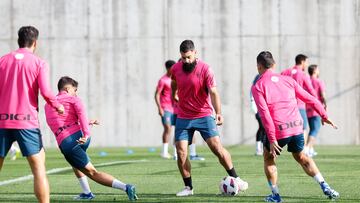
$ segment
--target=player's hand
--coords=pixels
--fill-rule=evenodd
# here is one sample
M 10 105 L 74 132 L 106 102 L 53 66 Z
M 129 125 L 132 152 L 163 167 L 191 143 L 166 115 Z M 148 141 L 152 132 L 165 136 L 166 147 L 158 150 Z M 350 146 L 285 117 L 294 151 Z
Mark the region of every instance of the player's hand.
M 161 108 L 158 109 L 158 114 L 161 116 L 165 115 L 164 114 L 164 110 Z
M 276 140 L 275 142 L 271 143 L 270 146 L 270 154 L 271 154 L 275 157 L 276 157 L 281 154 L 282 149 L 278 144 Z
M 89 125 L 100 125 L 100 122 L 96 119 L 92 120 L 90 120 L 89 123 Z
M 174 101 L 178 102 L 179 100 L 179 98 L 177 94 L 175 94 L 173 100 L 174 98 Z
M 77 142 L 77 143 L 81 145 L 85 143 L 86 143 L 88 138 L 86 137 L 82 137 L 78 139 Z
M 220 114 L 216 114 L 215 118 L 216 120 L 216 125 L 222 125 L 224 121 L 224 120 L 223 116 Z
M 65 110 L 63 105 L 61 103 L 60 106 L 56 109 L 59 114 L 63 114 Z
M 338 128 L 331 120 L 327 119 L 322 119 L 322 124 L 323 126 L 325 122 L 326 123 L 330 125 L 335 129 L 339 129 Z

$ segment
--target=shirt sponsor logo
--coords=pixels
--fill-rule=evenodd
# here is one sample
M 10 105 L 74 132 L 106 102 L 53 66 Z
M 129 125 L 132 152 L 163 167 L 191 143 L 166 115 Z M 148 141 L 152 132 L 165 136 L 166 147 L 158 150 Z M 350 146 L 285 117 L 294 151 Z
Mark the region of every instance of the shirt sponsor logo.
M 297 72 L 296 68 L 295 70 L 294 68 L 291 72 L 291 74 L 296 74 Z
M 301 120 L 297 120 L 295 121 L 291 121 L 287 123 L 285 123 L 278 125 L 280 131 L 285 130 L 291 128 L 302 126 L 303 126 L 303 121 Z
M 20 60 L 24 58 L 24 54 L 18 53 L 15 55 L 15 58 L 18 60 Z
M 9 120 L 17 120 L 22 121 L 31 120 L 31 118 L 30 114 L 9 114 L 4 113 L 0 114 L 0 121 Z
M 275 83 L 279 81 L 279 78 L 276 76 L 272 76 L 271 79 L 271 81 L 275 82 Z

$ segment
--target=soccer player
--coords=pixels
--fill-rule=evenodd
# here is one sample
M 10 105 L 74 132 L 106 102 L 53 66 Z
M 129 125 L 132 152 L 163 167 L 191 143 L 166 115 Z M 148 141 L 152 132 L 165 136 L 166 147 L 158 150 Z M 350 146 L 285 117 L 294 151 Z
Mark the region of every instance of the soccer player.
M 252 88 L 252 92 L 257 105 L 258 111 L 266 131 L 266 138 L 264 142 L 264 169 L 272 194 L 266 197 L 264 201 L 271 202 L 281 202 L 281 198 L 279 194 L 279 190 L 277 184 L 277 170 L 275 161 L 285 145 L 287 145 L 287 150 L 292 153 L 293 157 L 302 167 L 306 174 L 314 178 L 319 184 L 324 194 L 331 199 L 339 198 L 339 193 L 332 189 L 325 181 L 314 161 L 309 157 L 305 155 L 303 151 L 304 141 L 302 125 L 303 121 L 297 107 L 297 99 L 300 99 L 315 109 L 321 117 L 323 122 L 331 125 L 335 128 L 337 127 L 329 120 L 325 110 L 319 101 L 308 93 L 295 81 L 291 78 L 274 73 L 275 63 L 271 53 L 267 51 L 263 51 L 257 57 L 257 68 L 260 75 L 260 78 Z
M 295 66 L 292 67 L 284 70 L 281 74 L 284 75 L 292 77 L 300 86 L 313 96 L 316 97 L 316 93 L 311 83 L 310 79 L 307 74 L 303 71 L 308 67 L 308 57 L 302 54 L 300 54 L 295 57 Z M 308 121 L 306 113 L 306 108 L 305 104 L 301 99 L 297 98 L 297 102 L 300 113 L 303 120 L 303 124 L 305 143 L 307 140 L 308 134 L 306 130 L 307 130 Z
M 255 155 L 260 156 L 264 155 L 263 154 L 263 139 L 265 135 L 265 130 L 263 126 L 259 115 L 257 109 L 255 101 L 252 95 L 251 90 L 250 92 L 250 100 L 251 110 L 255 113 L 255 117 L 258 123 L 258 129 L 256 133 L 256 150 Z M 252 86 L 255 85 L 260 76 L 259 74 L 254 78 Z
M 219 94 L 217 91 L 214 75 L 212 71 L 206 63 L 196 58 L 196 52 L 194 44 L 191 40 L 186 40 L 181 43 L 180 47 L 181 61 L 175 64 L 171 69 L 172 77 L 172 91 L 173 97 L 178 94 L 178 104 L 179 108 L 175 128 L 175 138 L 178 157 L 177 163 L 185 185 L 184 189 L 176 194 L 178 196 L 186 196 L 193 195 L 193 188 L 191 174 L 191 165 L 187 155 L 187 145 L 191 143 L 194 131 L 199 131 L 201 135 L 211 150 L 218 158 L 220 162 L 226 170 L 229 176 L 235 177 L 238 183 L 243 190 L 247 189 L 248 184 L 240 179 L 235 170 L 229 153 L 221 144 L 217 127 L 223 123 L 223 118 L 221 110 L 221 104 Z M 216 113 L 215 118 L 212 116 L 214 107 Z
M 65 158 L 72 167 L 84 192 L 74 199 L 93 199 L 94 195 L 92 194 L 85 175 L 100 184 L 125 191 L 130 201 L 131 200 L 136 200 L 137 198 L 134 185 L 126 184 L 106 173 L 95 170 L 97 169 L 91 163 L 86 151 L 90 143 L 90 134 L 89 125 L 99 124 L 97 120 L 87 120 L 86 113 L 83 103 L 77 95 L 78 82 L 69 77 L 65 76 L 60 79 L 58 83 L 58 88 L 59 92 L 56 99 L 65 107 L 65 113 L 62 115 L 57 114 L 51 106 L 47 104 L 45 106 L 45 110 L 46 120 L 48 125 L 54 134 L 60 149 Z
M 315 144 L 316 138 L 321 126 L 321 119 L 318 113 L 310 106 L 306 106 L 307 108 L 307 115 L 309 123 L 310 130 L 307 142 L 305 148 L 305 152 L 308 156 L 312 157 L 317 155 L 317 153 L 313 148 Z M 315 90 L 317 99 L 322 103 L 325 109 L 326 109 L 325 91 L 325 86 L 323 82 L 319 78 L 319 69 L 317 65 L 310 65 L 308 68 L 308 72 L 310 76 L 311 80 L 311 82 Z
M 38 112 L 38 96 L 39 90 L 51 109 L 52 108 L 56 114 L 64 112 L 64 107 L 56 101 L 55 95 L 51 91 L 48 81 L 48 66 L 45 61 L 34 54 L 37 44 L 39 32 L 35 27 L 29 26 L 24 26 L 19 29 L 18 34 L 18 41 L 19 49 L 9 53 L 0 58 L 0 102 L 1 100 L 0 110 L 0 171 L 5 158 L 14 141 L 18 142 L 22 155 L 26 157 L 31 168 L 34 178 L 34 192 L 39 202 L 49 202 L 49 186 L 46 174 L 45 161 L 45 153 L 43 148 L 41 135 L 39 127 Z
M 162 158 L 169 159 L 172 157 L 168 152 L 168 145 L 172 128 L 175 124 L 177 115 L 177 104 L 173 99 L 171 93 L 171 68 L 176 62 L 172 60 L 165 61 L 166 74 L 161 77 L 158 83 L 155 93 L 155 101 L 158 108 L 158 112 L 161 117 L 164 129 L 162 137 L 163 145 L 161 155 Z M 193 143 L 189 146 L 190 152 L 190 160 L 200 160 L 202 161 L 206 159 L 196 154 L 195 138 L 193 138 Z M 176 147 L 174 153 L 174 159 L 177 160 Z

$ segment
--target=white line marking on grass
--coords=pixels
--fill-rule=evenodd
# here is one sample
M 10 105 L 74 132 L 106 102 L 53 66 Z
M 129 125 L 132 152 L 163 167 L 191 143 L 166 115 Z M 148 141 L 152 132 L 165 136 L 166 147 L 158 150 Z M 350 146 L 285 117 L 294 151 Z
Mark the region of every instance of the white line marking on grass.
M 33 179 L 33 175 L 26 175 L 28 176 L 23 176 L 18 178 L 2 181 L 0 182 L 0 186 L 8 185 L 14 183 L 21 182 Z M 93 165 L 96 167 L 109 166 L 120 164 L 131 163 L 136 163 L 145 162 L 148 160 L 142 159 L 144 160 L 138 160 L 122 161 L 118 161 L 103 163 Z M 63 168 L 56 168 L 46 171 L 46 174 L 49 175 L 72 170 L 72 167 L 65 167 Z

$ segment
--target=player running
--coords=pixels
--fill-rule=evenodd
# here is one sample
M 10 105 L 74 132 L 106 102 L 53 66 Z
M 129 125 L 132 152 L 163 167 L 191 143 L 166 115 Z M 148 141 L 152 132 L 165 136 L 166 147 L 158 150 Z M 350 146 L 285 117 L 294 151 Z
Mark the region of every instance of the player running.
M 65 158 L 73 168 L 74 172 L 78 179 L 83 190 L 83 192 L 79 196 L 74 198 L 79 200 L 84 199 L 92 199 L 95 197 L 90 189 L 86 176 L 100 184 L 125 191 L 130 201 L 131 200 L 136 200 L 137 196 L 135 192 L 135 186 L 121 182 L 121 181 L 106 173 L 95 170 L 97 169 L 91 163 L 86 151 L 90 143 L 90 134 L 89 125 L 97 125 L 99 124 L 97 120 L 87 120 L 86 112 L 83 104 L 79 97 L 77 97 L 77 93 L 78 82 L 69 77 L 65 76 L 60 79 L 58 83 L 58 88 L 59 92 L 56 99 L 65 107 L 65 113 L 62 115 L 57 114 L 49 104 L 45 105 L 45 112 L 47 124 L 51 129 L 55 136 L 60 149 Z
M 46 175 L 45 162 L 45 153 L 43 148 L 41 135 L 39 127 L 38 112 L 38 90 L 55 114 L 64 113 L 64 108 L 61 104 L 57 102 L 48 82 L 48 66 L 45 61 L 34 54 L 37 44 L 39 32 L 35 27 L 29 26 L 24 26 L 19 29 L 18 34 L 18 41 L 19 49 L 8 54 L 0 58 L 0 102 L 1 100 L 0 110 L 0 171 L 5 158 L 14 141 L 18 142 L 22 155 L 26 157 L 31 168 L 34 178 L 34 191 L 38 201 L 42 203 L 50 201 L 48 180 Z
M 317 112 L 310 106 L 306 106 L 307 115 L 309 123 L 310 130 L 307 142 L 306 141 L 305 152 L 308 156 L 312 157 L 317 155 L 317 153 L 314 149 L 315 141 L 321 126 L 321 118 Z M 325 86 L 323 82 L 319 78 L 319 69 L 317 65 L 310 65 L 308 68 L 308 72 L 310 76 L 312 85 L 314 88 L 316 93 L 316 97 L 323 105 L 326 110 L 325 90 Z
M 162 137 L 163 145 L 161 155 L 162 158 L 169 159 L 172 157 L 168 152 L 168 145 L 172 129 L 176 122 L 177 114 L 177 104 L 173 99 L 171 93 L 171 68 L 176 62 L 172 60 L 165 61 L 166 74 L 161 77 L 159 81 L 155 93 L 155 101 L 158 108 L 158 112 L 161 117 L 164 129 Z M 190 152 L 190 160 L 198 160 L 202 161 L 206 159 L 196 154 L 196 149 L 195 138 L 193 138 L 193 143 L 189 146 Z M 175 146 L 173 159 L 177 160 L 176 146 Z
M 217 91 L 214 75 L 208 65 L 196 58 L 196 52 L 194 44 L 191 40 L 186 40 L 181 43 L 180 47 L 181 61 L 175 64 L 171 69 L 172 77 L 172 84 L 173 96 L 178 95 L 178 103 L 179 111 L 177 117 L 175 128 L 175 138 L 178 157 L 177 163 L 185 185 L 184 189 L 176 194 L 178 196 L 186 196 L 193 195 L 193 190 L 191 174 L 191 165 L 188 156 L 187 145 L 191 143 L 194 132 L 199 131 L 201 135 L 211 150 L 218 158 L 220 162 L 226 170 L 229 175 L 236 178 L 238 183 L 243 190 L 247 189 L 248 183 L 240 179 L 236 173 L 229 153 L 222 145 L 220 141 L 217 125 L 222 125 L 223 119 L 219 94 Z M 215 118 L 212 116 L 214 107 L 216 113 Z
M 262 121 L 267 134 L 264 144 L 265 148 L 264 153 L 264 168 L 272 194 L 266 197 L 264 201 L 271 202 L 281 202 L 281 198 L 279 194 L 279 190 L 277 184 L 277 169 L 275 164 L 275 160 L 286 144 L 289 152 L 291 152 L 294 158 L 302 167 L 307 174 L 315 179 L 319 184 L 324 194 L 331 199 L 339 198 L 339 193 L 332 189 L 325 181 L 315 163 L 312 159 L 304 154 L 303 150 L 304 144 L 303 129 L 302 125 L 303 121 L 297 107 L 297 99 L 300 99 L 315 109 L 319 114 L 324 122 L 331 125 L 335 128 L 337 127 L 329 120 L 325 110 L 319 101 L 308 93 L 295 81 L 291 78 L 273 72 L 275 67 L 275 62 L 270 52 L 264 51 L 257 56 L 257 68 L 260 75 L 260 78 L 252 88 L 252 92 Z
M 302 54 L 300 54 L 295 57 L 295 61 L 296 65 L 293 67 L 286 69 L 282 72 L 281 71 L 281 75 L 284 75 L 292 77 L 300 86 L 313 96 L 316 97 L 316 93 L 311 83 L 310 78 L 306 75 L 304 71 L 308 66 L 308 57 Z M 300 113 L 303 120 L 303 127 L 304 131 L 303 132 L 305 140 L 306 143 L 308 135 L 307 130 L 308 121 L 306 113 L 306 108 L 305 104 L 301 99 L 297 98 L 297 102 Z

